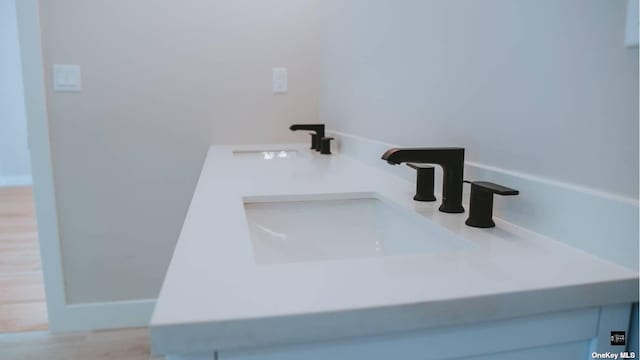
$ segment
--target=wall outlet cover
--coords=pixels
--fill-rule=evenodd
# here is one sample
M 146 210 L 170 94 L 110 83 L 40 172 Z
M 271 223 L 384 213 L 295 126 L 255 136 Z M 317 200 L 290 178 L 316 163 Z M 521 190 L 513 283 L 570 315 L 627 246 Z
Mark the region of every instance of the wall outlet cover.
M 53 77 L 54 91 L 74 92 L 78 92 L 82 90 L 82 80 L 81 69 L 79 65 L 66 65 L 55 64 L 53 67 Z
M 272 69 L 272 88 L 274 93 L 286 93 L 288 90 L 288 79 L 287 68 L 281 67 L 276 67 Z

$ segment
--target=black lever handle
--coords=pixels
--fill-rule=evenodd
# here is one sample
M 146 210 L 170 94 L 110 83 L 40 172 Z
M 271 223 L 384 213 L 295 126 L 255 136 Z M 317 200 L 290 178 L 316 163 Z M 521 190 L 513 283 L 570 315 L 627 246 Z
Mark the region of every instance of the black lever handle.
M 311 144 L 310 149 L 316 150 L 318 146 L 317 143 L 318 139 L 318 135 L 315 133 L 309 133 L 309 134 L 311 137 Z
M 326 155 L 331 154 L 331 141 L 335 139 L 332 137 L 323 137 L 321 140 L 321 144 L 320 146 L 321 150 L 321 154 L 325 154 Z
M 413 199 L 416 201 L 436 201 L 436 198 L 434 194 L 434 176 L 435 168 L 430 165 L 421 164 L 407 163 L 407 166 L 416 170 L 417 170 L 416 193 Z
M 325 135 L 325 124 L 292 124 L 289 129 L 292 131 L 302 130 L 313 131 L 315 132 L 314 136 L 312 140 L 311 148 L 320 152 L 321 148 L 321 140 Z
M 477 191 L 485 191 L 500 195 L 507 196 L 518 195 L 519 191 L 514 189 L 503 186 L 495 183 L 483 181 L 477 181 L 473 182 L 465 180 L 463 181 L 472 185 L 472 190 L 475 185 Z
M 488 228 L 495 227 L 495 224 L 492 218 L 493 208 L 493 194 L 508 196 L 518 195 L 520 191 L 490 182 L 482 181 L 471 182 L 465 180 L 464 182 L 471 184 L 471 188 L 469 212 L 469 216 L 465 223 L 466 225 L 481 228 Z

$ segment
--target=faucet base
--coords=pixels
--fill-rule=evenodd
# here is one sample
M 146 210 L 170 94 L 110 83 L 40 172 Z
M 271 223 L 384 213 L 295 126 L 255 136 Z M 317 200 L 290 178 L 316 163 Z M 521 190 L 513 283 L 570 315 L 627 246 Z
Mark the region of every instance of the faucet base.
M 475 219 L 470 218 L 466 220 L 465 224 L 472 227 L 481 228 L 492 228 L 496 226 L 493 220 L 492 219 L 488 219 L 483 221 L 479 221 Z
M 424 196 L 417 194 L 413 197 L 413 200 L 423 202 L 432 202 L 437 200 L 435 196 L 431 195 L 432 196 Z
M 434 196 L 419 196 L 416 194 L 417 195 L 413 197 L 413 200 L 418 201 L 420 201 L 427 202 L 439 200 Z
M 439 208 L 439 211 L 446 213 L 464 213 L 465 211 L 464 207 L 462 206 L 445 206 L 444 202 Z

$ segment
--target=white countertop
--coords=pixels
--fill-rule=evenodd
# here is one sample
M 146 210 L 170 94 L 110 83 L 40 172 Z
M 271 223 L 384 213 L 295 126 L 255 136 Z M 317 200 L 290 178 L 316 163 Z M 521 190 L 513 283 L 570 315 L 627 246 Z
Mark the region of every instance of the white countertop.
M 472 228 L 464 225 L 467 214 L 445 214 L 437 211 L 440 201 L 425 203 L 412 201 L 416 185 L 339 154 L 329 156 L 309 151 L 302 145 L 259 145 L 253 146 L 214 146 L 209 150 L 150 324 L 153 351 L 160 355 L 311 341 L 493 320 L 526 315 L 619 303 L 638 301 L 638 274 L 584 252 L 497 219 L 494 229 Z M 456 251 L 281 264 L 259 264 L 255 261 L 244 212 L 243 197 L 324 194 L 329 196 L 343 193 L 375 193 L 430 220 L 472 243 L 471 247 Z M 231 150 L 286 149 L 297 149 L 300 155 L 294 159 L 272 161 L 235 157 Z

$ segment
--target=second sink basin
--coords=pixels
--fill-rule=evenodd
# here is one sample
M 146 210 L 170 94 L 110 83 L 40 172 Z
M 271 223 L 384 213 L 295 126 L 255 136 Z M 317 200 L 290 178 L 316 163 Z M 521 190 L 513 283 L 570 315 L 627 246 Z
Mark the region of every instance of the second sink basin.
M 244 206 L 256 262 L 262 264 L 284 263 L 366 257 L 388 256 L 415 253 L 449 251 L 468 247 L 470 243 L 414 212 L 373 196 L 345 199 L 280 200 L 268 199 L 245 199 Z
M 233 153 L 234 156 L 240 158 L 252 159 L 273 160 L 284 160 L 296 158 L 299 154 L 297 150 L 271 149 L 273 150 L 234 150 Z

